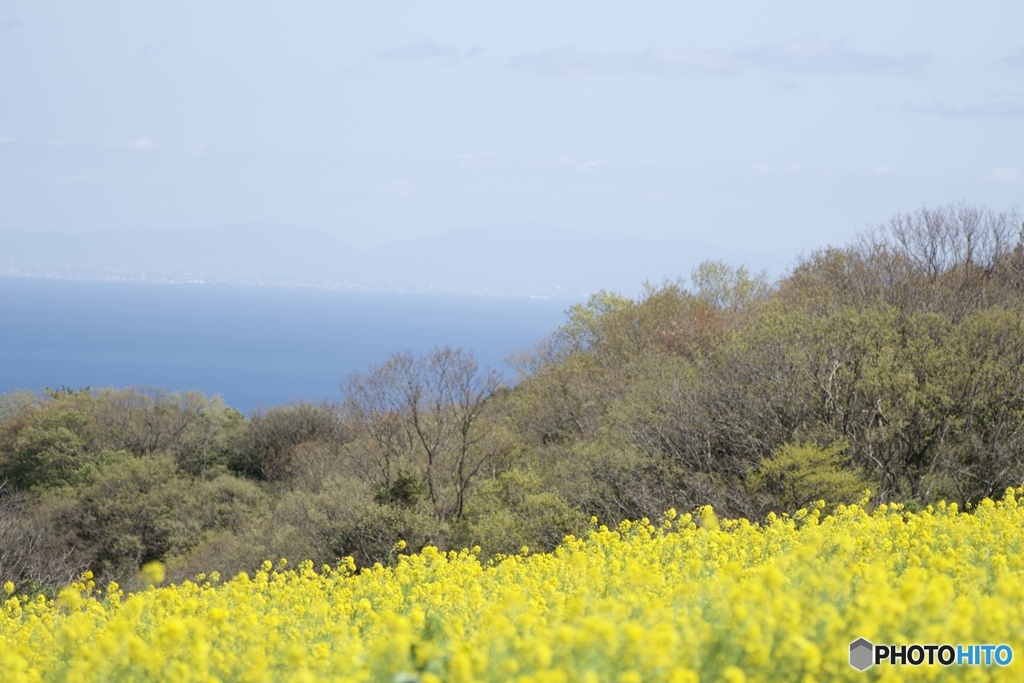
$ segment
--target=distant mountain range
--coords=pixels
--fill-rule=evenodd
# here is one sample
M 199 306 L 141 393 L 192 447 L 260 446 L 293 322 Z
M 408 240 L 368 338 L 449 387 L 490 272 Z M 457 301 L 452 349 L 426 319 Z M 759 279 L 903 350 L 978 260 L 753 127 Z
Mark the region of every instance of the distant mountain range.
M 708 243 L 668 240 L 649 240 L 617 234 L 591 234 L 538 224 L 502 225 L 456 231 L 370 248 L 357 248 L 340 239 L 320 231 L 280 225 L 253 224 L 239 226 L 153 231 L 101 231 L 73 234 L 49 232 L 0 231 L 0 275 L 100 280 L 126 280 L 308 286 L 348 289 L 467 293 L 515 296 L 576 297 L 602 289 L 636 295 L 644 283 L 689 276 L 693 267 L 709 258 L 781 274 L 784 264 L 764 254 L 725 249 Z

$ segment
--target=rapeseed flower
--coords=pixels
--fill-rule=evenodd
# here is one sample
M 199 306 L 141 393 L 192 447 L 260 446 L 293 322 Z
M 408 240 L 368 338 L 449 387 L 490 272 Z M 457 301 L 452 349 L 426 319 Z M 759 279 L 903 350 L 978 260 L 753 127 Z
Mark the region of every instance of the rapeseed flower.
M 3 586 L 8 599 L 0 605 L 0 671 L 5 682 L 138 680 L 339 681 L 426 682 L 433 681 L 864 681 L 871 677 L 848 666 L 848 643 L 860 636 L 876 642 L 1006 643 L 1024 657 L 1024 575 L 1022 490 L 1012 490 L 1000 501 L 983 501 L 969 515 L 943 503 L 913 514 L 901 506 L 840 506 L 826 516 L 822 501 L 791 516 L 772 516 L 763 524 L 719 518 L 709 507 L 690 515 L 669 510 L 657 524 L 645 519 L 610 528 L 593 523 L 585 538 L 568 537 L 553 553 L 521 553 L 481 564 L 477 549 L 446 553 L 430 547 L 358 573 L 351 557 L 314 571 L 312 563 L 265 562 L 254 575 L 241 574 L 223 583 L 215 572 L 181 584 L 157 588 L 165 579 L 162 565 L 149 563 L 141 571 L 150 589 L 126 596 L 115 582 L 99 593 L 91 575 L 84 575 L 52 600 L 15 594 L 14 584 Z M 1017 660 L 1008 666 L 961 670 L 930 666 L 885 670 L 882 676 L 916 681 L 956 675 L 973 680 L 1024 680 Z

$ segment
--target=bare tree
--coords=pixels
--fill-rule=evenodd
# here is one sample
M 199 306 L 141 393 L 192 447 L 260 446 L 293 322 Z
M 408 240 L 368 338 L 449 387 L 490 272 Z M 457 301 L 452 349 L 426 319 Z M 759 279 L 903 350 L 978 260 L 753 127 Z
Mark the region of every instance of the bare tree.
M 79 548 L 69 533 L 61 530 L 59 522 L 65 503 L 53 500 L 50 505 L 40 506 L 32 495 L 13 488 L 5 481 L 0 480 L 0 583 L 11 581 L 20 586 L 24 582 L 38 586 L 56 586 L 68 583 L 90 566 L 88 553 Z
M 446 345 L 421 356 L 399 352 L 366 373 L 353 373 L 341 384 L 346 398 L 344 409 L 347 420 L 360 438 L 347 447 L 354 465 L 379 488 L 400 501 L 415 495 L 415 486 L 422 485 L 437 515 L 442 518 L 461 518 L 467 490 L 471 482 L 495 453 L 491 441 L 491 425 L 484 417 L 485 407 L 498 389 L 499 381 L 495 372 L 481 372 L 473 354 Z
M 972 268 L 991 268 L 996 261 L 1014 248 L 1018 237 L 1016 212 L 1001 213 L 960 203 L 932 209 L 923 208 L 913 214 L 897 214 L 881 235 L 881 242 L 895 251 L 906 255 L 931 278 L 957 267 Z
M 903 297 L 909 298 L 911 307 L 939 311 L 958 321 L 976 309 L 1016 298 L 1019 294 L 1019 273 L 1013 274 L 1014 256 L 1021 253 L 1020 215 L 1016 209 L 998 213 L 986 208 L 959 203 L 933 209 L 923 208 L 913 213 L 897 214 L 889 223 L 863 235 L 859 245 L 860 256 L 873 265 L 874 271 L 885 270 L 884 264 L 900 266 L 892 280 L 904 286 Z M 892 292 L 886 292 L 886 299 L 892 299 Z

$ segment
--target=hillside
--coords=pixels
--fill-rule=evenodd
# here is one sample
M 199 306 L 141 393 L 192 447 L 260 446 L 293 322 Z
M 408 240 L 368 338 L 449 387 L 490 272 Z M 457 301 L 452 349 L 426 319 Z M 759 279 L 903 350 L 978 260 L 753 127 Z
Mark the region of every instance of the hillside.
M 471 353 L 444 345 L 425 354 L 400 353 L 343 380 L 343 403 L 281 405 L 243 416 L 217 398 L 139 389 L 62 390 L 0 397 L 0 580 L 23 590 L 54 588 L 84 570 L 128 586 L 143 563 L 160 559 L 177 580 L 205 571 L 251 571 L 268 557 L 311 558 L 317 566 L 350 556 L 359 568 L 390 561 L 400 540 L 412 549 L 480 547 L 480 557 L 555 548 L 566 534 L 583 534 L 594 518 L 607 525 L 712 505 L 719 516 L 757 521 L 804 507 L 834 506 L 864 500 L 921 510 L 948 500 L 967 510 L 1024 482 L 1024 248 L 1018 216 L 958 205 L 897 216 L 888 226 L 847 247 L 820 250 L 801 260 L 791 274 L 775 282 L 723 262 L 705 262 L 687 285 L 666 282 L 633 297 L 604 292 L 570 308 L 563 324 L 542 343 L 519 354 L 514 383 L 483 370 Z

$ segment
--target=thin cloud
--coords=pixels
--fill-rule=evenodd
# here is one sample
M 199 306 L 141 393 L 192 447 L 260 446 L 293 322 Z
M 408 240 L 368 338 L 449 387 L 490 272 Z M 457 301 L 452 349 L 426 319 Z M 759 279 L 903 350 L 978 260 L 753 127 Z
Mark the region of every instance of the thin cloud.
M 5 136 L 0 136 L 0 144 L 12 143 L 15 142 L 15 138 L 8 136 L 3 135 Z
M 1024 47 L 1022 47 L 1017 53 L 1003 59 L 1002 61 L 1007 64 L 1015 67 L 1024 68 Z
M 430 40 L 422 40 L 412 44 L 382 51 L 378 53 L 379 57 L 386 60 L 419 60 L 436 61 L 447 60 L 448 65 L 457 65 L 473 58 L 483 52 L 485 48 L 473 47 L 465 50 L 453 45 L 439 45 Z
M 146 138 L 139 138 L 129 144 L 134 148 L 139 151 L 147 151 L 153 149 L 158 145 L 153 141 Z
M 1024 117 L 1024 104 L 1009 102 L 994 102 L 981 105 L 972 105 L 964 107 L 957 107 L 943 104 L 921 105 L 912 103 L 903 106 L 903 110 L 912 113 L 923 114 L 949 118 L 966 118 L 970 119 L 989 118 L 1007 118 Z
M 927 52 L 896 56 L 871 54 L 854 49 L 842 41 L 802 40 L 779 45 L 771 45 L 740 49 L 727 53 L 744 70 L 755 69 L 781 73 L 823 75 L 866 74 L 888 74 L 902 76 L 921 76 L 932 57 Z
M 802 171 L 802 166 L 798 164 L 791 164 L 783 166 L 775 166 L 759 164 L 755 164 L 751 166 L 751 173 L 759 176 L 781 174 L 791 175 Z
M 604 76 L 628 74 L 643 74 L 670 77 L 685 75 L 710 74 L 732 75 L 736 69 L 715 54 L 696 52 L 676 52 L 648 49 L 632 52 L 608 53 L 587 53 L 572 47 L 563 47 L 536 53 L 526 53 L 511 57 L 508 66 L 512 69 L 529 73 L 559 76 L 587 75 L 592 76 Z
M 75 184 L 83 182 L 91 178 L 91 174 L 80 174 L 76 175 L 65 176 L 57 179 L 58 184 Z
M 1024 185 L 1024 172 L 1015 167 L 1002 167 L 994 170 L 990 176 L 993 181 L 1000 184 L 1013 185 L 1019 186 Z
M 566 155 L 562 157 L 540 159 L 533 164 L 539 168 L 567 168 L 585 172 L 594 171 L 606 167 L 610 164 L 607 160 L 599 159 L 580 161 L 576 161 Z
M 461 63 L 468 60 L 473 58 L 481 54 L 485 51 L 485 48 L 476 46 L 468 49 L 463 54 L 457 61 Z
M 9 31 L 18 28 L 27 26 L 26 24 L 19 19 L 16 18 L 0 21 L 0 31 Z
M 536 167 L 547 168 L 553 168 L 564 167 L 572 165 L 572 158 L 565 156 L 562 157 L 542 159 L 536 162 Z
M 400 197 L 411 197 L 419 194 L 419 188 L 415 183 L 401 180 L 378 184 L 375 189 L 382 193 Z
M 467 168 L 491 168 L 497 166 L 497 160 L 489 155 L 461 154 L 457 156 L 457 161 L 460 167 Z
M 743 73 L 756 71 L 778 74 L 842 75 L 847 74 L 886 74 L 902 76 L 917 76 L 923 74 L 932 57 L 927 52 L 896 56 L 870 54 L 855 49 L 840 41 L 803 40 L 776 45 L 767 45 L 727 50 L 673 50 L 647 49 L 628 52 L 606 53 L 588 53 L 573 47 L 564 47 L 513 56 L 508 63 L 509 68 L 531 73 L 562 76 L 577 75 L 603 76 L 629 74 L 642 74 L 669 77 L 696 75 L 734 76 Z
M 873 169 L 873 173 L 876 177 L 892 179 L 911 179 L 917 176 L 915 173 L 899 169 L 886 165 L 878 165 Z
M 157 43 L 145 46 L 141 49 L 144 54 L 159 54 L 169 52 L 172 50 L 172 46 L 162 41 Z

